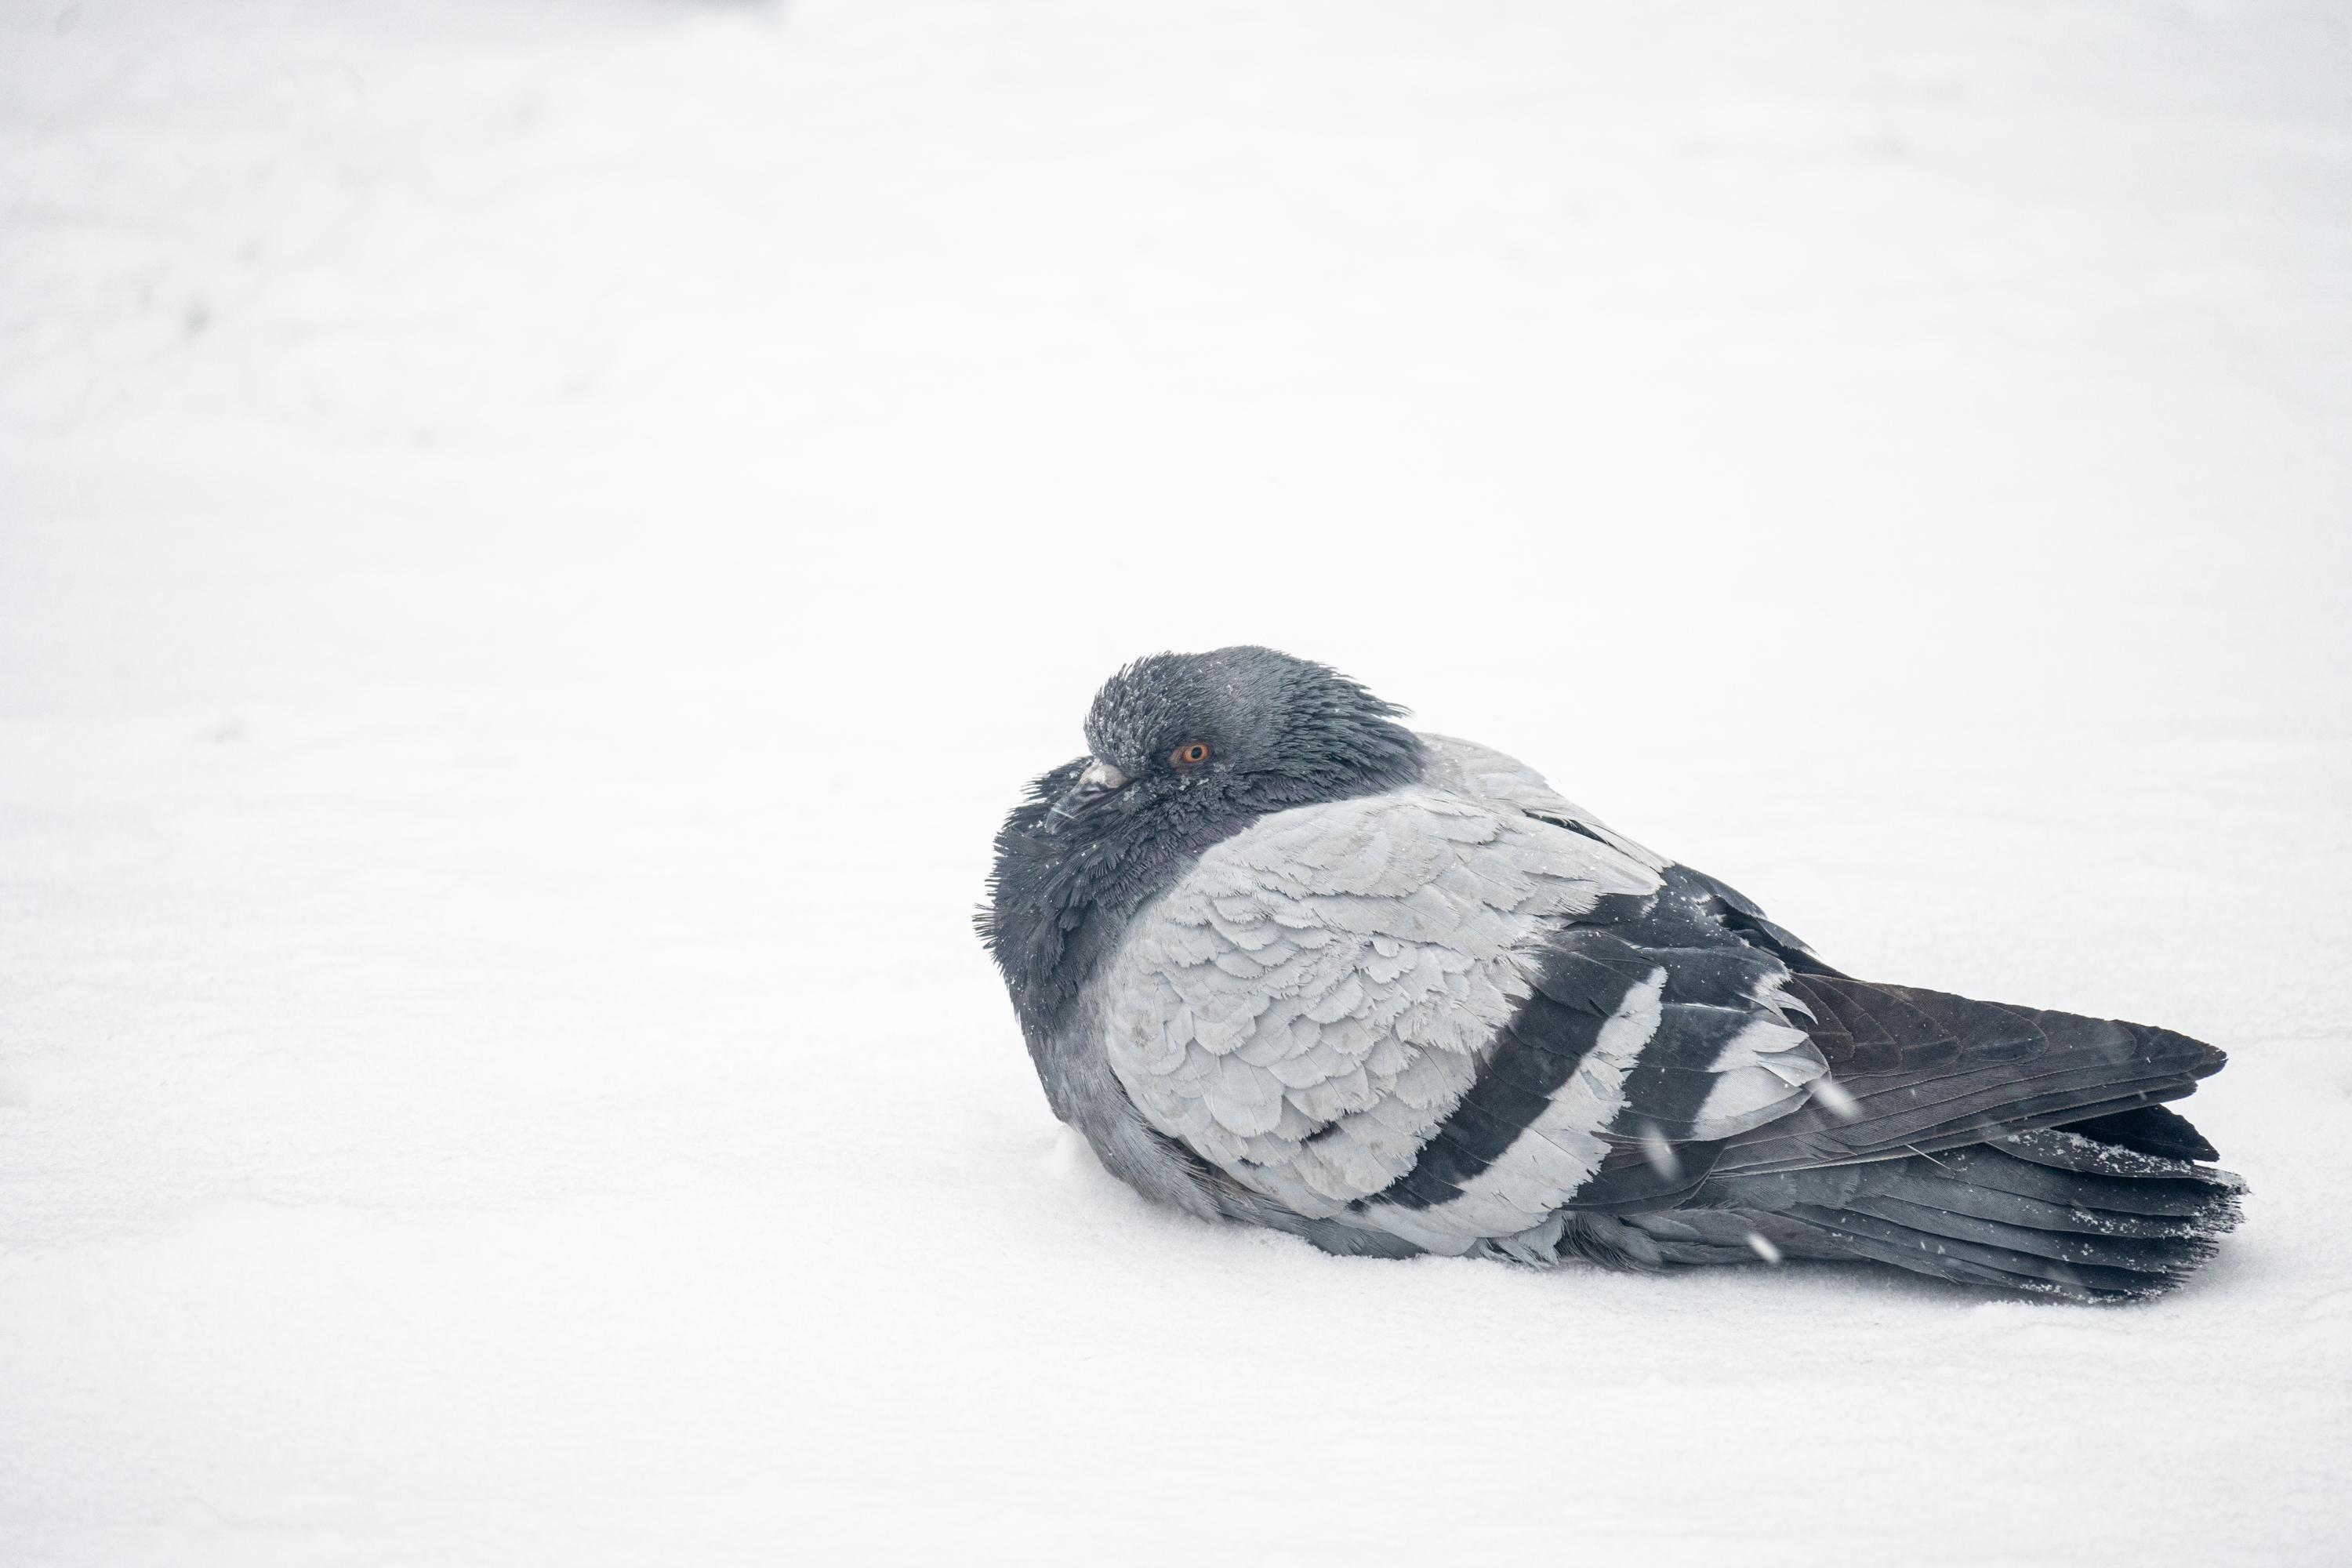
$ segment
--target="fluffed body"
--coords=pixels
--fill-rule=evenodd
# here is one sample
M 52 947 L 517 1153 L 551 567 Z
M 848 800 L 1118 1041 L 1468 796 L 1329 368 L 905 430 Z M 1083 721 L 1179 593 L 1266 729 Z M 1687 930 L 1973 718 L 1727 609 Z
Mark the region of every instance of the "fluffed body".
M 1618 836 L 1515 761 L 1471 743 L 1403 731 L 1391 709 L 1328 670 L 1258 648 L 1144 661 L 1107 686 L 1087 729 L 1094 755 L 1046 775 L 1005 825 L 985 932 L 1004 972 L 1048 1100 L 1122 1181 L 1187 1212 L 1284 1229 L 1339 1253 L 1473 1254 L 1548 1265 L 1573 1256 L 1633 1267 L 1813 1258 L 1871 1258 L 1956 1280 L 2093 1300 L 2146 1295 L 2178 1282 L 2236 1219 L 2239 1187 L 2188 1123 L 2162 1107 L 2222 1065 L 2220 1051 L 2168 1031 L 1857 981 L 1830 967 L 1737 892 Z

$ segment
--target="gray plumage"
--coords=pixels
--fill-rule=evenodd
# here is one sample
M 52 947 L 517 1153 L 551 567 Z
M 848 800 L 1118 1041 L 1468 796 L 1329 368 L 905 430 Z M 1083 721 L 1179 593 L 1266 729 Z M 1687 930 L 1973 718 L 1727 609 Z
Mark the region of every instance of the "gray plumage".
M 1515 761 L 1469 742 L 1412 733 L 1393 708 L 1325 668 L 1258 647 L 1140 660 L 1108 683 L 1087 721 L 1091 754 L 1043 776 L 1004 826 L 982 931 L 1003 973 L 1048 1100 L 1118 1178 L 1183 1211 L 1287 1230 L 1338 1253 L 1481 1255 L 1548 1265 L 1573 1257 L 1633 1267 L 1800 1258 L 1866 1258 L 1957 1280 L 2093 1300 L 2142 1296 L 2178 1282 L 2236 1219 L 2239 1185 L 2187 1123 L 2160 1107 L 2221 1066 L 2221 1052 L 2168 1031 L 1856 981 L 1831 968 L 1736 891 L 1620 837 Z

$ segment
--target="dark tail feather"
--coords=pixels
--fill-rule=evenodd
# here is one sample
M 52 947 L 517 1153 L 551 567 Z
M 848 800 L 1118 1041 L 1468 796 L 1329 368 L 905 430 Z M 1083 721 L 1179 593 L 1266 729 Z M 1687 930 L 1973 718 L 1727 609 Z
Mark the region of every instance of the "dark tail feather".
M 1801 1256 L 1845 1256 L 1874 1259 L 1938 1278 L 2092 1302 L 2141 1298 L 2173 1289 L 2211 1255 L 2217 1238 L 2238 1224 L 2242 1182 L 2227 1173 L 2059 1128 L 1943 1152 L 1805 1171 L 1716 1177 L 1694 1194 L 1691 1207 L 1716 1210 L 1736 1223 L 1751 1222 L 1782 1249 Z M 2123 1131 L 2143 1142 L 2184 1142 L 2180 1130 L 2134 1122 Z
M 2102 1144 L 2114 1145 L 2131 1152 L 2177 1160 L 2209 1161 L 2218 1158 L 2218 1152 L 2186 1118 L 2162 1105 L 2152 1105 L 2124 1112 L 2066 1122 L 2065 1129 Z

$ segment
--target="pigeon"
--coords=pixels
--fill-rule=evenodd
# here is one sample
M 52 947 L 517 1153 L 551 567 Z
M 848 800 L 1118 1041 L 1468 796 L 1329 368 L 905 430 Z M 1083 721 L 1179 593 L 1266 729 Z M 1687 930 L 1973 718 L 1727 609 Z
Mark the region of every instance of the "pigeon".
M 2171 1102 L 2224 1066 L 2222 1051 L 2173 1031 L 1855 979 L 1829 964 L 1736 889 L 1621 836 L 1506 754 L 1402 725 L 1403 710 L 1326 666 L 1255 646 L 1139 658 L 1101 687 L 1084 725 L 1089 752 L 1037 777 L 1003 825 L 979 932 L 1001 972 L 1048 1103 L 1120 1181 L 1176 1211 L 1282 1231 L 1339 1256 L 1472 1256 L 1545 1268 L 1576 1260 L 1633 1270 L 1806 1259 L 1868 1260 L 1973 1287 L 2095 1303 L 2148 1298 L 2181 1283 L 2238 1221 L 2243 1184 Z

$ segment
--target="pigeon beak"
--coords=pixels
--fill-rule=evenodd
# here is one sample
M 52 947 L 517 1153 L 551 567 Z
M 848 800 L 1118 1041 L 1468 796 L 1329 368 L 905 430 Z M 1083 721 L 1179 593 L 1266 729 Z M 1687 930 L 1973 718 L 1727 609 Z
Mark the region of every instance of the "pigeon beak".
M 1089 809 L 1130 782 L 1115 765 L 1094 758 L 1076 784 L 1049 809 L 1046 826 L 1048 831 L 1054 831 Z

